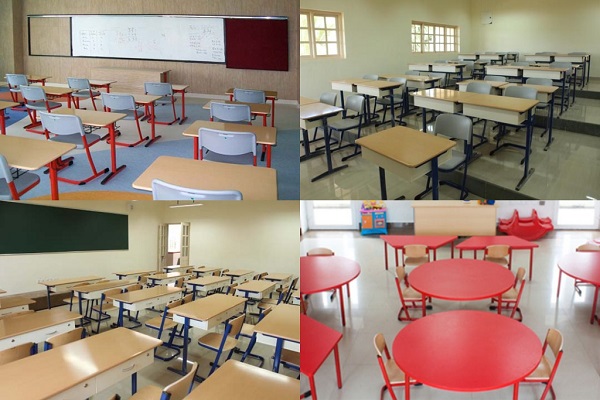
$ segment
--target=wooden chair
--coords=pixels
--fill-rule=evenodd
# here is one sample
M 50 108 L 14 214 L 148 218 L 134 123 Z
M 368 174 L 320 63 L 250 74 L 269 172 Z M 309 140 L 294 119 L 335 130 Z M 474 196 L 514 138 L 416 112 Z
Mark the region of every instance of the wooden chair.
M 97 328 L 95 331 L 92 327 L 92 333 L 99 333 L 100 329 L 100 323 L 103 321 L 108 321 L 111 317 L 108 311 L 119 309 L 115 305 L 114 307 L 112 300 L 107 299 L 108 296 L 119 294 L 123 291 L 119 288 L 115 288 L 104 291 L 101 296 L 100 303 L 97 305 L 92 307 L 92 314 L 97 312 L 98 316 L 97 318 L 90 317 L 92 321 L 97 322 Z
M 600 245 L 593 243 L 589 242 L 591 243 L 586 243 L 578 246 L 576 249 L 577 252 L 599 251 L 600 251 Z
M 397 400 L 397 398 L 393 390 L 394 387 L 403 387 L 407 384 L 404 372 L 398 367 L 396 363 L 391 357 L 383 334 L 379 333 L 375 335 L 373 343 L 377 354 L 377 358 L 384 382 L 384 386 L 382 386 L 380 393 L 380 399 L 382 400 L 387 389 L 392 399 Z M 408 384 L 414 384 L 417 382 L 411 379 Z
M 173 354 L 169 355 L 159 355 L 155 348 L 154 357 L 165 361 L 169 361 L 176 357 L 180 354 L 180 346 L 174 344 L 173 342 L 176 335 L 178 325 L 167 312 L 172 308 L 177 307 L 183 304 L 183 299 L 179 299 L 171 302 L 165 305 L 162 315 L 152 318 L 145 322 L 145 326 L 149 328 L 157 331 L 157 337 L 160 341 L 164 331 L 170 331 L 169 341 L 160 345 L 163 347 L 174 350 Z
M 82 339 L 86 337 L 86 332 L 82 326 L 73 330 L 60 334 L 55 335 L 45 340 L 44 345 L 44 351 L 45 351 L 76 341 Z
M 398 320 L 403 321 L 411 321 L 415 319 L 409 314 L 409 309 L 418 309 L 422 308 L 422 298 L 421 294 L 409 286 L 407 276 L 404 267 L 398 266 L 396 269 L 396 274 L 395 281 L 401 304 L 401 307 L 398 314 Z M 403 290 L 402 286 L 402 281 L 404 281 L 406 286 Z M 402 315 L 404 311 L 404 316 Z
M 236 287 L 238 286 L 238 283 L 235 282 L 225 287 L 224 290 L 224 294 L 235 296 Z
M 306 255 L 309 256 L 334 256 L 335 254 L 331 249 L 322 247 L 318 247 L 320 248 L 314 248 L 308 251 L 307 251 Z M 330 296 L 330 300 L 332 300 L 332 302 L 335 296 L 336 292 L 335 288 L 333 291 L 332 289 L 332 293 Z M 349 285 L 348 283 L 346 286 L 348 297 L 350 296 L 350 292 Z
M 245 314 L 241 314 L 241 315 L 232 319 L 227 322 L 224 332 L 222 334 L 214 332 L 211 332 L 199 338 L 198 343 L 200 346 L 216 352 L 217 353 L 212 365 L 209 375 L 210 376 L 218 366 L 218 362 L 220 357 L 224 352 L 228 352 L 226 359 L 230 358 L 239 341 L 239 337 L 243 324 L 245 318 Z
M 545 388 L 539 400 L 544 400 L 549 392 L 551 393 L 553 399 L 557 399 L 552 384 L 563 354 L 563 337 L 560 331 L 553 328 L 549 328 L 542 348 L 543 354 L 537 369 L 524 379 L 524 382 L 537 383 L 545 383 Z M 547 348 L 551 350 L 554 360 L 546 356 Z
M 0 316 L 0 320 L 1 320 L 18 316 L 21 316 L 25 314 L 29 314 L 34 313 L 34 310 L 23 310 L 25 311 L 21 311 L 13 313 Z
M 502 310 L 510 310 L 510 318 L 514 318 L 516 313 L 518 315 L 517 320 L 522 322 L 522 314 L 519 305 L 523 290 L 526 282 L 525 278 L 526 272 L 525 268 L 519 267 L 516 274 L 514 286 L 506 292 L 502 294 Z M 497 303 L 496 299 L 492 297 L 492 303 Z M 494 305 L 489 308 L 494 309 L 495 307 Z
M 138 320 L 139 315 L 139 311 L 137 311 L 135 317 L 131 317 L 131 314 L 129 310 L 126 310 L 129 321 L 133 322 L 135 324 L 127 327 L 130 329 L 139 327 L 143 324 Z M 142 284 L 138 283 L 139 284 L 135 284 L 125 287 L 123 290 L 124 293 L 129 292 L 140 290 L 141 290 L 145 287 Z
M 243 323 L 240 335 L 250 339 L 250 341 L 245 351 L 237 350 L 235 352 L 243 354 L 240 362 L 244 362 L 247 357 L 257 358 L 260 362 L 259 367 L 262 367 L 264 363 L 264 357 L 251 353 L 252 350 L 256 342 L 256 335 L 254 331 L 255 327 L 255 324 Z M 272 308 L 268 308 L 260 313 L 258 321 L 259 322 L 267 315 L 271 312 Z
M 485 248 L 484 260 L 507 266 L 510 271 L 511 265 L 512 253 L 508 245 L 490 245 Z
M 194 380 L 198 367 L 198 362 L 192 362 L 187 374 L 173 383 L 167 386 L 163 389 L 152 385 L 143 387 L 134 395 L 129 399 L 134 400 L 145 400 L 149 399 L 166 400 L 181 400 L 189 394 L 193 387 Z
M 76 288 L 82 286 L 86 286 L 92 284 L 89 282 L 83 282 L 72 288 L 70 297 L 62 300 L 65 304 L 69 305 L 69 311 L 73 311 L 72 310 L 73 305 L 79 302 L 79 299 L 76 299 L 74 293 Z M 87 313 L 88 302 L 87 299 L 81 299 L 82 305 L 86 304 L 86 315 Z
M 403 247 L 403 265 L 405 268 L 407 263 L 410 266 L 417 266 L 426 263 L 430 261 L 429 248 L 425 245 L 413 244 L 411 245 L 407 245 Z
M 27 342 L 14 347 L 10 348 L 0 351 L 0 365 L 3 365 L 26 357 L 36 353 L 36 348 L 35 344 L 31 342 Z

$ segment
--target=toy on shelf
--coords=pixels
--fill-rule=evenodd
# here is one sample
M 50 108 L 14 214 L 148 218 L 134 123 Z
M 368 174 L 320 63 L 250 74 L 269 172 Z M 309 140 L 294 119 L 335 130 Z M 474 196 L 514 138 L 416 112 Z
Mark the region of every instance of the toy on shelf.
M 518 212 L 516 209 L 510 219 L 501 219 L 498 225 L 498 229 L 502 232 L 519 237 L 526 240 L 536 240 L 541 238 L 549 231 L 553 230 L 552 222 L 550 218 L 539 218 L 536 210 L 534 208 L 531 217 L 520 217 Z

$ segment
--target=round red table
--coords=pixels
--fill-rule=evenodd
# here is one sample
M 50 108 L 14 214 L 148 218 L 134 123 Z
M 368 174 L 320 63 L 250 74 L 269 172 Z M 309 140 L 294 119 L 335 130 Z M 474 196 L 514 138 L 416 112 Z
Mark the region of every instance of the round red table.
M 355 279 L 360 273 L 360 265 L 355 261 L 344 257 L 336 256 L 304 256 L 300 258 L 300 272 L 301 276 L 300 287 L 301 294 L 305 295 L 334 289 L 338 290 L 341 311 L 342 325 L 345 325 L 345 316 L 342 286 Z
M 408 279 L 411 287 L 423 294 L 423 316 L 425 316 L 426 303 L 424 298 L 431 297 L 456 301 L 470 301 L 498 297 L 498 305 L 502 304 L 500 296 L 514 285 L 515 277 L 507 268 L 493 262 L 471 259 L 447 259 L 430 262 L 420 265 L 411 272 Z M 497 313 L 501 313 L 500 305 Z
M 600 252 L 577 252 L 563 256 L 558 262 L 559 274 L 557 292 L 557 299 L 559 297 L 562 274 L 563 273 L 575 279 L 591 284 L 595 286 L 595 290 L 590 323 L 593 324 L 596 317 L 596 306 L 600 284 Z
M 406 379 L 413 378 L 419 382 L 440 389 L 464 392 L 475 392 L 492 390 L 514 385 L 513 399 L 518 399 L 518 383 L 536 369 L 542 355 L 542 345 L 536 334 L 524 324 L 505 316 L 479 311 L 459 310 L 434 314 L 410 323 L 398 333 L 393 343 L 393 356 L 397 364 L 406 373 Z M 410 385 L 405 386 L 405 399 L 410 399 Z

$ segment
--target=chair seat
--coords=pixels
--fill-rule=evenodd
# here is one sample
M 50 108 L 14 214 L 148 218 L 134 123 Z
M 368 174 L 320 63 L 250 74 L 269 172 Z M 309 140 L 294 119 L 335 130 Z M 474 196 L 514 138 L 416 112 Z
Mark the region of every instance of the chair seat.
M 403 291 L 403 296 L 405 301 L 421 301 L 422 297 L 421 293 L 415 290 L 411 287 L 407 288 Z
M 300 364 L 300 353 L 298 352 L 287 349 L 282 349 L 281 354 L 281 362 L 299 366 Z
M 255 325 L 244 323 L 242 327 L 240 335 L 247 336 L 249 337 L 253 335 L 254 331 Z
M 488 261 L 496 263 L 502 265 L 508 265 L 508 262 L 506 258 L 502 257 L 496 258 L 498 257 L 487 257 L 486 255 L 485 260 L 486 261 Z
M 502 293 L 502 300 L 503 302 L 508 301 L 515 301 L 518 295 L 518 291 L 514 288 L 512 288 L 507 291 L 508 292 Z
M 46 104 L 46 102 L 42 101 L 35 101 L 33 102 L 29 102 L 25 104 L 26 108 L 33 109 L 31 110 L 36 110 L 47 111 Z M 62 104 L 57 102 L 49 101 L 48 102 L 48 107 L 51 109 L 62 107 Z
M 40 181 L 39 176 L 33 173 L 25 173 L 18 178 L 13 180 L 18 193 L 31 186 L 37 185 Z M 1 177 L 0 182 L 0 199 L 4 200 L 8 200 L 12 199 L 8 185 L 5 179 Z
M 452 157 L 447 161 L 440 165 L 439 168 L 440 171 L 444 172 L 448 171 L 449 172 L 453 171 L 456 167 L 465 162 L 466 158 L 466 156 L 464 153 L 460 152 L 453 151 L 452 153 Z
M 87 89 L 83 89 L 76 92 L 73 92 L 72 95 L 74 97 L 86 98 L 90 97 L 90 92 L 91 94 L 91 96 L 97 97 L 95 96 L 100 96 L 100 93 L 101 92 L 92 90 L 91 92 Z
M 386 105 L 384 106 L 389 106 L 391 105 L 391 101 L 389 97 L 384 97 L 382 98 L 377 100 L 377 104 Z M 403 101 L 403 96 L 401 95 L 394 95 L 394 105 L 397 106 L 401 106 Z
M 155 329 L 160 329 L 160 326 L 162 322 L 162 318 L 161 316 L 157 316 L 145 322 L 145 326 Z M 164 322 L 163 329 L 164 330 L 169 330 L 175 328 L 178 324 L 171 319 L 170 318 L 166 318 Z
M 329 122 L 328 125 L 331 129 L 339 131 L 344 131 L 349 129 L 358 128 L 359 126 L 359 118 L 354 119 L 350 118 L 344 118 L 346 119 L 342 119 Z
M 551 364 L 549 363 L 547 358 L 544 355 L 537 367 L 530 375 L 525 378 L 525 381 L 533 381 L 541 379 L 541 380 L 548 379 L 552 370 Z
M 138 390 L 135 395 L 129 398 L 132 400 L 152 400 L 154 399 L 159 400 L 163 392 L 161 388 L 155 386 L 149 385 L 151 386 L 145 386 Z
M 112 111 L 126 114 L 125 118 L 122 119 L 127 120 L 131 120 L 135 119 L 135 114 L 137 114 L 138 118 L 140 118 L 144 115 L 144 111 L 140 109 L 137 109 L 133 110 L 110 110 Z
M 103 303 L 102 306 L 102 313 L 106 313 L 108 311 L 115 310 L 119 308 L 115 306 L 111 303 Z M 99 312 L 100 312 L 100 306 L 94 306 L 93 308 L 92 306 L 92 311 Z
M 388 359 L 384 364 L 391 384 L 394 385 L 402 384 L 406 380 L 405 375 L 403 371 L 399 368 L 393 359 Z
M 198 340 L 198 344 L 212 349 L 218 351 L 220 345 L 222 340 L 222 335 L 217 333 L 211 332 L 206 335 L 199 338 Z M 237 340 L 233 338 L 227 337 L 226 341 L 224 345 L 223 350 L 225 352 L 235 348 L 237 344 Z
M 78 133 L 74 134 L 56 136 L 49 139 L 52 141 L 64 143 L 75 144 L 79 149 L 84 147 L 82 140 L 82 136 Z M 95 134 L 86 134 L 86 138 L 88 145 L 92 145 L 100 140 L 100 136 Z
M 248 153 L 240 155 L 233 156 L 229 156 L 215 153 L 214 151 L 210 151 L 203 154 L 203 159 L 209 161 L 225 163 L 233 164 L 248 165 L 253 165 L 253 153 Z
M 429 257 L 425 256 L 421 257 L 406 257 L 404 261 L 406 263 L 404 264 L 419 265 L 429 262 Z

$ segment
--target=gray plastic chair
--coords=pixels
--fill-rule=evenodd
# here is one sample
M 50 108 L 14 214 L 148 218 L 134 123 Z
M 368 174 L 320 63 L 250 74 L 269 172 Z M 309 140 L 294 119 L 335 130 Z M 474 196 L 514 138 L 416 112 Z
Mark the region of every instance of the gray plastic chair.
M 242 89 L 238 88 L 234 88 L 233 97 L 234 101 L 244 102 L 249 103 L 257 103 L 261 104 L 266 102 L 265 92 L 260 90 Z
M 230 132 L 204 128 L 200 128 L 198 132 L 199 159 L 207 159 L 214 161 L 238 164 L 248 164 L 257 165 L 256 154 L 256 137 L 254 133 L 250 132 Z M 203 148 L 210 151 L 207 158 L 203 152 Z
M 18 102 L 18 94 L 21 93 L 20 87 L 29 85 L 29 83 L 26 75 L 22 74 L 6 74 L 7 81 L 9 89 L 13 102 Z
M 135 120 L 137 128 L 139 140 L 134 143 L 127 143 L 115 142 L 115 144 L 123 146 L 133 147 L 150 138 L 148 137 L 143 137 L 141 131 L 140 122 L 139 124 L 140 118 L 144 116 L 144 112 L 140 109 L 138 107 L 135 102 L 134 96 L 129 94 L 107 93 L 102 93 L 101 98 L 103 103 L 104 111 L 108 111 L 122 113 L 126 114 L 125 120 Z
M 393 77 L 388 79 L 388 81 L 401 83 L 403 84 L 403 88 L 401 93 L 397 93 L 393 95 L 394 99 L 394 107 L 402 110 L 404 107 L 405 96 L 404 93 L 406 89 L 406 78 L 398 77 Z M 391 99 L 387 96 L 377 100 L 377 104 L 382 105 L 384 113 L 382 117 L 382 121 L 378 124 L 383 124 L 387 122 L 385 118 L 387 111 L 391 106 Z M 407 124 L 402 120 L 403 116 L 402 113 L 400 113 L 398 121 L 402 126 Z
M 225 190 L 221 191 L 205 190 L 187 188 L 175 185 L 156 179 L 152 180 L 152 188 L 153 200 L 242 200 L 243 198 L 242 193 L 236 190 Z
M 173 120 L 169 121 L 159 121 L 155 119 L 155 124 L 170 125 L 180 119 L 176 116 L 175 103 L 176 99 L 173 92 L 172 86 L 170 83 L 158 82 L 144 82 L 144 89 L 145 93 L 149 95 L 162 96 L 160 99 L 156 100 L 155 104 L 160 105 L 171 105 L 173 113 Z
M 549 86 L 553 86 L 553 82 L 551 79 L 543 78 L 527 78 L 526 84 L 536 85 Z M 536 105 L 536 110 L 542 110 L 546 109 L 548 113 L 547 116 L 547 124 L 545 130 L 541 133 L 542 138 L 547 131 L 548 131 L 550 122 L 550 104 L 546 102 L 541 102 Z
M 507 80 L 508 79 L 504 76 L 487 75 L 484 77 L 484 81 L 491 81 L 506 82 Z
M 352 111 L 357 113 L 357 117 L 353 118 L 346 118 L 329 122 L 329 125 L 331 137 L 335 138 L 339 142 L 339 146 L 334 150 L 339 150 L 350 146 L 354 146 L 355 150 L 353 154 L 342 158 L 343 161 L 360 154 L 359 146 L 354 144 L 356 138 L 360 138 L 365 111 L 365 97 L 358 95 L 351 95 L 346 99 L 345 108 L 348 111 Z M 348 132 L 353 129 L 357 129 L 357 134 L 348 139 L 348 145 L 342 145 L 342 141 L 344 140 L 344 133 Z
M 74 100 L 75 108 L 80 109 L 80 100 L 90 98 L 95 111 L 98 109 L 95 102 L 95 98 L 100 96 L 102 92 L 92 90 L 88 79 L 84 78 L 78 78 L 68 77 L 67 81 L 69 88 L 77 90 L 71 94 Z
M 533 100 L 537 99 L 537 90 L 534 88 L 522 86 L 508 86 L 504 92 L 504 96 L 528 99 L 533 99 Z
M 39 184 L 40 180 L 39 176 L 33 173 L 19 173 L 18 178 L 15 179 L 12 174 L 10 167 L 5 157 L 0 153 L 0 200 L 20 200 L 20 197 L 38 184 Z
M 509 65 L 516 66 L 527 66 L 531 65 L 531 62 L 527 61 L 515 61 L 517 62 L 513 62 Z
M 30 129 L 41 124 L 37 120 L 37 111 L 45 111 L 49 112 L 54 109 L 62 107 L 61 103 L 48 100 L 44 90 L 41 86 L 30 86 L 24 85 L 20 87 L 21 94 L 24 100 L 27 111 L 31 121 L 31 123 L 24 128 L 30 130 L 36 133 L 44 133 Z
M 447 74 L 442 72 L 432 72 L 428 73 L 428 76 L 432 78 L 442 78 L 437 82 L 439 83 L 438 87 L 445 88 L 447 87 Z
M 416 75 L 414 76 L 420 75 L 420 71 L 408 70 L 405 73 L 405 75 Z
M 79 149 L 84 149 L 86 154 L 93 174 L 87 178 L 80 180 L 67 179 L 59 176 L 58 180 L 72 184 L 82 185 L 108 172 L 108 167 L 98 172 L 93 161 L 89 147 L 100 141 L 100 136 L 92 133 L 85 133 L 81 119 L 75 115 L 67 115 L 53 114 L 45 112 L 40 112 L 41 121 L 47 136 L 51 141 L 73 144 Z M 72 158 L 61 160 L 61 165 L 65 167 L 72 164 Z M 56 135 L 50 138 L 49 134 Z
M 482 94 L 486 94 L 491 95 L 493 87 L 489 83 L 481 82 L 471 82 L 467 84 L 466 91 L 469 92 Z M 472 135 L 480 139 L 479 143 L 474 147 L 477 147 L 487 142 L 485 135 L 487 124 L 487 120 L 483 120 L 484 124 L 483 129 L 481 134 Z M 481 119 L 478 121 L 476 122 L 481 122 Z
M 213 101 L 210 106 L 210 120 L 212 121 L 216 119 L 221 121 L 228 122 L 244 122 L 250 125 L 251 121 L 251 115 L 250 106 L 243 104 L 232 104 L 215 102 Z
M 336 106 L 337 102 L 337 92 L 325 92 L 321 94 L 320 99 L 319 101 L 322 103 L 334 106 Z M 321 130 L 323 126 L 317 126 L 315 129 L 313 136 L 312 142 L 323 139 L 323 137 L 317 139 L 317 134 L 320 128 Z

